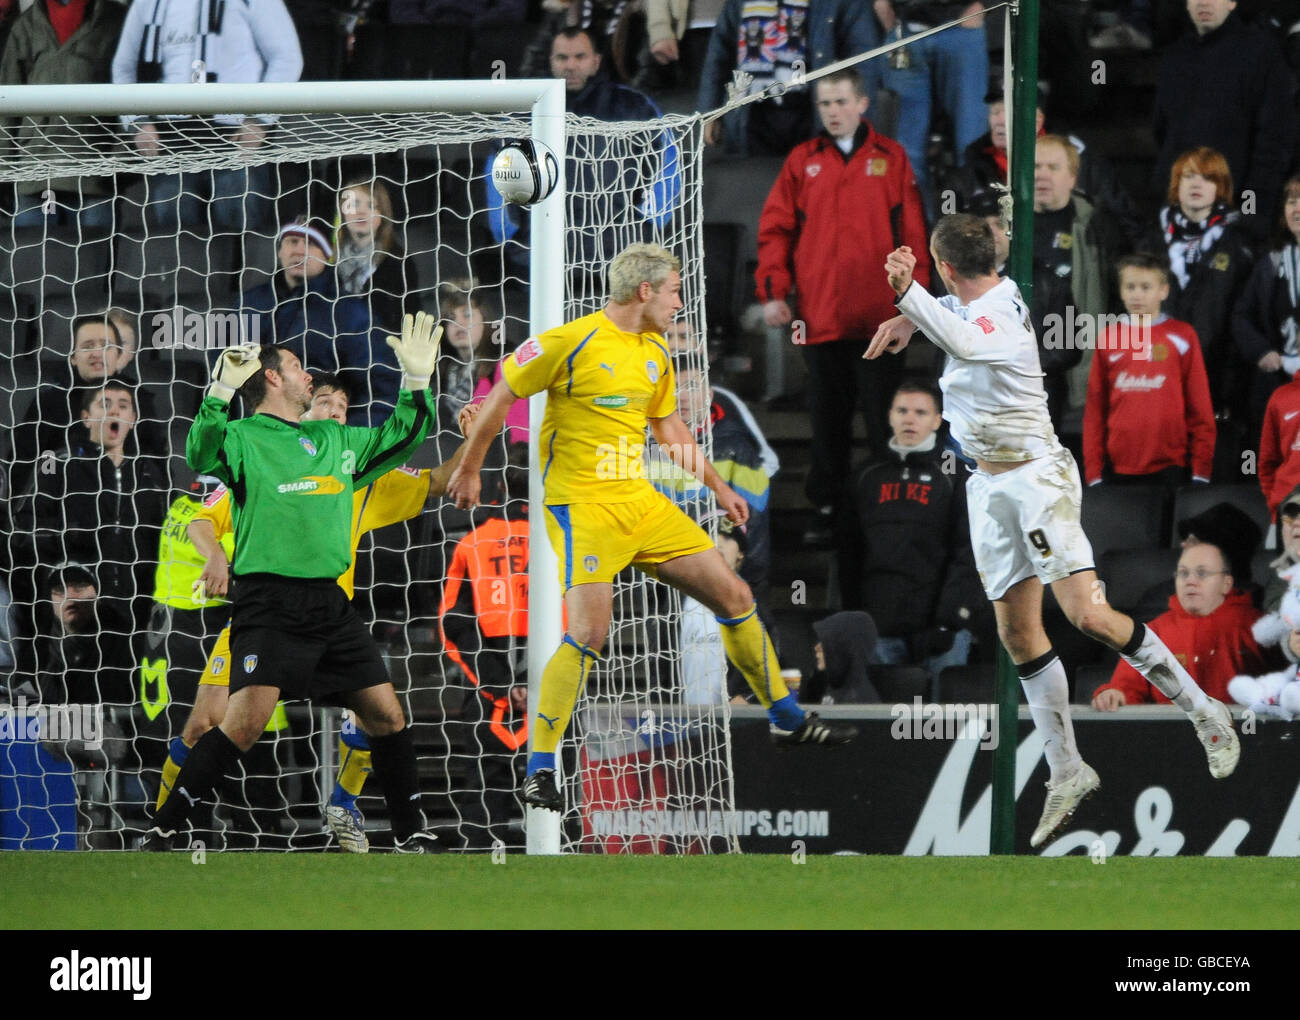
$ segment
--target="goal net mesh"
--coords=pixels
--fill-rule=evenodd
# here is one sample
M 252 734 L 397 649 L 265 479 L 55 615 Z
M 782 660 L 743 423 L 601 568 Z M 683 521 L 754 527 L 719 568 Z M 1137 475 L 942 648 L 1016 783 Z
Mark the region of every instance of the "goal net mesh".
M 529 332 L 530 239 L 527 209 L 500 205 L 486 172 L 502 142 L 530 135 L 528 114 L 286 115 L 241 128 L 234 118 L 157 119 L 128 126 L 116 118 L 7 120 L 0 138 L 0 175 L 14 208 L 0 223 L 0 405 L 4 428 L 4 579 L 11 599 L 0 657 L 8 661 L 8 705 L 0 698 L 0 848 L 128 848 L 148 823 L 168 747 L 182 732 L 210 651 L 229 614 L 223 599 L 195 602 L 189 586 L 200 568 L 186 526 L 214 488 L 184 466 L 184 441 L 217 354 L 229 343 L 285 341 L 305 353 L 307 368 L 339 372 L 354 390 L 351 421 L 377 424 L 395 399 L 398 371 L 383 337 L 400 329 L 400 315 L 423 308 L 447 322 L 436 378 L 437 430 L 410 465 L 430 469 L 451 457 L 460 440 L 455 414 Z M 516 793 L 526 754 L 526 712 L 515 709 L 511 691 L 528 683 L 523 638 L 483 637 L 476 603 L 447 583 L 460 541 L 481 531 L 500 506 L 465 512 L 434 498 L 415 516 L 366 532 L 359 541 L 355 603 L 375 634 L 413 725 L 426 817 L 452 843 L 478 849 L 523 847 L 522 812 Z M 694 666 L 677 593 L 630 570 L 617 579 L 610 642 L 583 695 L 565 744 L 564 848 L 600 852 L 715 852 L 735 849 L 725 686 L 720 665 Z M 631 241 L 658 241 L 681 258 L 683 310 L 676 363 L 707 379 L 700 207 L 701 126 L 695 117 L 615 124 L 568 118 L 564 320 L 601 308 L 607 260 Z M 349 721 L 336 709 L 292 701 L 277 712 L 260 743 L 195 820 L 195 836 L 210 848 L 319 849 L 331 844 L 324 822 Z M 513 436 L 507 428 L 483 468 L 484 500 L 500 496 Z M 388 837 L 385 805 L 372 779 L 357 802 L 375 846 Z M 650 472 L 707 526 L 709 496 L 655 466 Z M 502 573 L 507 599 L 526 598 L 522 563 L 507 559 Z M 124 409 L 105 375 L 130 383 Z

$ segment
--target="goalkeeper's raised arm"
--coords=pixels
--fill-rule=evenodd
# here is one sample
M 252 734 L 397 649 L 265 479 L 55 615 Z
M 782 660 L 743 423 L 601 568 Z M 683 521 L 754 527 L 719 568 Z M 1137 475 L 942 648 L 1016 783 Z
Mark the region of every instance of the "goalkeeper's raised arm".
M 254 345 L 241 345 L 224 351 L 218 359 L 213 371 L 212 381 L 194 422 L 187 436 L 186 459 L 190 467 L 199 473 L 216 477 L 228 485 L 232 483 L 231 465 L 224 452 L 230 402 L 238 390 L 261 369 L 260 350 Z

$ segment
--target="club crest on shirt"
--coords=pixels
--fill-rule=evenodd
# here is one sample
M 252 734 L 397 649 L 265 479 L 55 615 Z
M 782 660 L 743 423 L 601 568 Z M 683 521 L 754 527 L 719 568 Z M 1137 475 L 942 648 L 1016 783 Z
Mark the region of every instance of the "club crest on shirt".
M 255 671 L 258 664 L 258 656 L 256 654 L 246 656 L 243 662 L 244 670 L 245 674 L 250 674 Z
M 538 337 L 528 337 L 515 351 L 514 358 L 517 365 L 522 366 L 544 353 Z
M 821 167 L 818 163 L 807 164 L 805 168 L 806 175 L 811 178 L 815 178 L 820 173 Z
M 590 573 L 594 573 L 599 565 L 598 557 L 594 555 L 586 555 L 583 560 L 584 568 Z
M 226 665 L 226 661 L 224 657 L 215 657 L 212 662 L 211 671 L 212 675 L 219 676 L 223 673 Z
M 299 443 L 309 455 L 314 456 L 318 453 L 317 448 L 310 438 L 306 436 L 300 436 Z
M 886 176 L 888 171 L 888 161 L 884 158 L 873 158 L 867 160 L 865 166 L 865 175 L 870 176 Z
M 659 376 L 659 367 L 655 361 L 647 361 L 646 365 L 647 375 L 651 383 L 657 383 Z

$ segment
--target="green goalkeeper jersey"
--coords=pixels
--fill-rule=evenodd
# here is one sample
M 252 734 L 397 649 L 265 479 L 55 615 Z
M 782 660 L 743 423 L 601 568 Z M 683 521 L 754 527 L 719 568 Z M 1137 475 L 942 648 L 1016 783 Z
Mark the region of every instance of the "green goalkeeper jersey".
M 265 572 L 287 577 L 336 579 L 350 567 L 352 553 L 351 534 L 354 490 L 407 461 L 432 428 L 435 417 L 425 389 L 416 393 L 401 391 L 393 415 L 378 428 L 346 426 L 330 420 L 292 422 L 264 413 L 230 423 L 228 404 L 212 395 L 205 398 L 187 437 L 186 460 L 195 471 L 218 478 L 230 488 L 235 536 L 235 555 L 231 572 L 236 576 Z

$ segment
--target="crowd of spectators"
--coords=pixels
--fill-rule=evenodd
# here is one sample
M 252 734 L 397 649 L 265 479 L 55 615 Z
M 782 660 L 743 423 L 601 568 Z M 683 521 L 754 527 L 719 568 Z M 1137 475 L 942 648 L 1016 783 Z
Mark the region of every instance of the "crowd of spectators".
M 1009 230 L 998 201 L 1008 180 L 1006 108 L 989 63 L 996 50 L 980 1 L 722 0 L 279 0 L 203 5 L 190 0 L 37 0 L 0 6 L 0 82 L 289 82 L 301 79 L 489 77 L 498 70 L 563 78 L 568 113 L 604 121 L 652 120 L 684 94 L 703 112 L 722 106 L 737 71 L 763 99 L 705 124 L 710 157 L 768 155 L 783 163 L 757 218 L 753 297 L 768 328 L 787 330 L 807 369 L 809 544 L 829 546 L 836 564 L 833 623 L 818 621 L 823 679 L 833 658 L 837 698 L 871 695 L 870 669 L 909 664 L 931 672 L 991 658 L 995 640 L 966 537 L 963 458 L 946 437 L 935 365 L 904 358 L 863 362 L 863 347 L 894 305 L 881 268 L 886 252 L 905 242 L 919 255 L 917 281 L 928 286 L 927 232 L 948 201 L 988 217 L 1005 259 Z M 1225 0 L 1190 0 L 1182 34 L 1151 20 L 1145 4 L 1110 4 L 1091 45 L 1161 49 L 1152 116 L 1151 187 L 1128 180 L 1071 129 L 1078 96 L 1042 92 L 1035 149 L 1033 298 L 1030 304 L 1053 421 L 1078 458 L 1091 494 L 1126 486 L 1160 490 L 1166 526 L 1182 486 L 1215 482 L 1257 486 L 1289 544 L 1285 507 L 1300 483 L 1300 156 L 1296 143 L 1296 82 L 1285 30 L 1263 12 Z M 499 376 L 499 362 L 524 336 L 502 328 L 526 297 L 528 216 L 494 198 L 490 151 L 472 152 L 474 228 L 484 254 L 454 278 L 407 226 L 433 214 L 428 195 L 376 169 L 336 166 L 306 189 L 284 185 L 294 175 L 255 158 L 279 130 L 274 116 L 226 115 L 85 121 L 77 144 L 119 147 L 136 159 L 222 143 L 252 154 L 245 167 L 141 176 L 139 222 L 125 217 L 120 192 L 138 179 L 70 178 L 18 184 L 9 201 L 4 231 L 62 231 L 69 237 L 235 238 L 231 302 L 245 339 L 288 345 L 308 369 L 335 373 L 353 392 L 351 424 L 378 424 L 395 403 L 399 370 L 384 340 L 416 308 L 436 309 L 446 326 L 437 372 L 439 462 L 454 452 L 457 416 Z M 200 390 L 141 347 L 140 305 L 106 289 L 99 306 L 65 319 L 66 337 L 40 317 L 41 384 L 12 409 L 4 448 L 6 609 L 0 657 L 48 698 L 133 703 L 176 608 L 159 565 L 170 533 L 206 490 L 174 462 Z M 606 139 L 565 157 L 572 190 L 567 286 L 578 303 L 601 295 L 600 267 L 625 243 L 659 237 L 681 212 L 680 154 L 669 132 L 649 130 L 641 152 L 604 160 Z M 703 378 L 698 357 L 678 360 L 681 408 L 753 512 L 748 532 L 729 540 L 767 618 L 783 609 L 771 581 L 782 538 L 773 524 L 777 459 L 744 398 Z M 1171 644 L 1221 649 L 1253 618 L 1252 571 L 1208 539 L 1184 549 L 1168 611 L 1153 624 Z M 374 588 L 403 588 L 391 619 L 435 614 L 458 544 L 486 522 L 444 505 L 375 544 L 363 573 Z M 520 708 L 515 685 L 503 679 L 471 697 L 474 725 L 500 737 Z M 0 118 L 0 147 L 36 160 L 53 145 L 44 118 Z M 802 86 L 801 75 L 891 40 L 902 45 L 886 57 Z M 1123 669 L 1094 699 L 1105 710 L 1146 698 Z M 675 354 L 703 347 L 695 324 L 683 319 L 668 339 Z M 964 27 L 921 41 L 909 37 L 957 17 Z M 511 414 L 509 440 L 528 438 L 523 404 Z M 860 410 L 868 449 L 858 458 L 852 420 Z M 505 439 L 488 469 L 498 481 L 509 459 Z M 254 263 L 275 267 L 266 275 L 238 274 Z M 690 502 L 680 478 L 664 486 Z M 1258 479 L 1241 470 L 1258 453 Z M 187 628 L 197 642 L 211 620 Z

